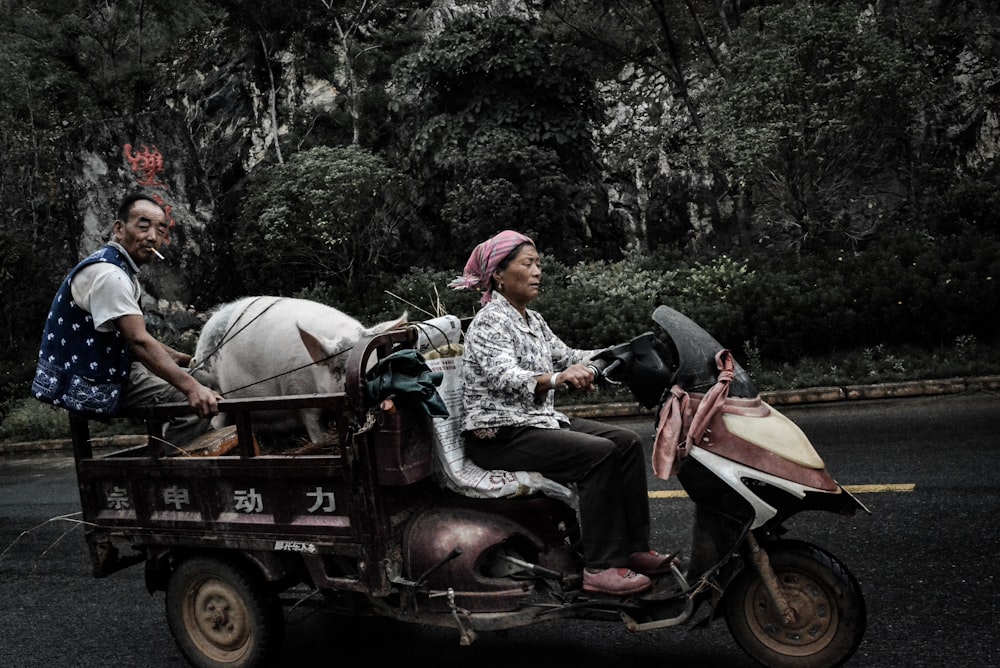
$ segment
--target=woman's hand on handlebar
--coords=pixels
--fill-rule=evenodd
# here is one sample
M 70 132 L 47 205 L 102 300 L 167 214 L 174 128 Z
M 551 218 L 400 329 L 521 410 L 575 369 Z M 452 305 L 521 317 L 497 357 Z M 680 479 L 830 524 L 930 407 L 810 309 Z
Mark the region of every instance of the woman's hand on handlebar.
M 594 389 L 596 377 L 594 370 L 588 366 L 581 364 L 575 364 L 560 372 L 559 373 L 557 387 L 565 385 L 573 389 L 582 390 L 587 390 Z

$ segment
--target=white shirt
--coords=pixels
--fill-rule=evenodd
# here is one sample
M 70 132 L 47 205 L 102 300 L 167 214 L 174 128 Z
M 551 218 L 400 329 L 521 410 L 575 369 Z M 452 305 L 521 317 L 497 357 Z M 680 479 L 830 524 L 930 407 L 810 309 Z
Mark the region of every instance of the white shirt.
M 143 315 L 140 305 L 141 289 L 136 273 L 131 277 L 119 267 L 107 262 L 96 262 L 81 269 L 72 277 L 71 290 L 74 301 L 84 310 L 92 315 L 95 327 L 98 331 L 107 332 L 115 330 L 115 320 L 126 315 Z M 138 268 L 123 247 L 111 241 L 109 245 L 118 249 L 137 273 Z

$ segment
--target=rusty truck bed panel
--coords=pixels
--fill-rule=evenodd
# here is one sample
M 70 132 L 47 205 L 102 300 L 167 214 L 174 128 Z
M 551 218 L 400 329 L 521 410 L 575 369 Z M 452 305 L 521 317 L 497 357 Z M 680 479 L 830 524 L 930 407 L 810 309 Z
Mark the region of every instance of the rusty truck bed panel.
M 139 557 L 120 558 L 118 547 L 124 545 L 155 561 L 172 550 L 226 549 L 252 553 L 279 576 L 284 564 L 295 562 L 307 568 L 317 586 L 385 593 L 388 575 L 369 565 L 382 563 L 397 540 L 407 517 L 433 494 L 431 421 L 420 409 L 402 405 L 385 412 L 366 397 L 363 370 L 370 367 L 370 360 L 411 344 L 413 334 L 403 330 L 384 333 L 362 343 L 351 353 L 345 393 L 228 399 L 219 404 L 235 428 L 236 446 L 220 456 L 199 456 L 165 445 L 157 435 L 168 418 L 191 412 L 183 403 L 133 409 L 126 417 L 145 421 L 150 436 L 146 444 L 107 454 L 96 455 L 91 446 L 89 421 L 71 418 L 81 504 L 96 575 L 101 576 L 137 562 Z M 330 417 L 334 446 L 283 452 L 258 441 L 253 416 L 261 411 L 290 410 L 320 406 Z
M 85 521 L 108 527 L 140 526 L 149 529 L 191 529 L 214 532 L 276 533 L 290 535 L 322 533 L 350 537 L 358 528 L 357 518 L 365 512 L 358 504 L 346 479 L 341 457 L 300 457 L 263 456 L 252 458 L 169 458 L 153 459 L 145 457 L 81 460 L 78 465 Z

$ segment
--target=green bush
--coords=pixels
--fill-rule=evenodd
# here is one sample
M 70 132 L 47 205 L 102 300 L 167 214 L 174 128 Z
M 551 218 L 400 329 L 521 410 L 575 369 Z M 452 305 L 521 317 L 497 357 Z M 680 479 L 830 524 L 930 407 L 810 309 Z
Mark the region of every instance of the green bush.
M 852 299 L 842 274 L 834 268 L 814 262 L 790 268 L 784 267 L 770 259 L 763 262 L 758 258 L 754 263 L 754 281 L 744 286 L 739 296 L 743 310 L 743 320 L 731 346 L 736 346 L 753 339 L 761 356 L 770 360 L 796 359 L 803 355 L 827 352 L 857 345 L 860 341 L 857 337 L 861 332 L 858 327 Z
M 822 357 L 884 345 L 922 347 L 930 351 L 966 335 L 991 343 L 998 337 L 992 315 L 999 306 L 997 290 L 991 290 L 1000 246 L 964 247 L 956 240 L 951 249 L 952 262 L 931 262 L 935 254 L 915 242 L 899 246 L 893 255 L 871 250 L 808 259 L 775 255 L 738 260 L 724 255 L 709 262 L 690 262 L 674 254 L 631 255 L 617 262 L 583 262 L 570 267 L 544 256 L 543 295 L 531 306 L 541 312 L 555 332 L 571 345 L 601 347 L 622 342 L 644 331 L 657 329 L 650 316 L 657 305 L 667 304 L 699 323 L 722 344 L 740 354 L 752 352 L 763 361 L 796 361 L 805 356 Z M 445 286 L 458 272 L 438 272 L 414 269 L 394 286 L 392 292 L 432 313 L 447 312 L 470 317 L 478 307 L 478 291 L 451 291 Z
M 743 339 L 744 310 L 746 306 L 745 295 L 753 293 L 758 282 L 757 273 L 744 262 L 740 262 L 724 255 L 710 262 L 698 262 L 677 272 L 661 296 L 661 302 L 683 313 L 703 327 L 721 344 L 735 351 Z
M 445 314 L 451 314 L 462 318 L 473 316 L 478 309 L 480 292 L 472 290 L 454 290 L 447 287 L 448 283 L 458 275 L 460 271 L 443 271 L 413 268 L 406 275 L 396 280 L 387 295 L 393 304 L 393 308 L 402 307 L 409 309 L 410 319 L 415 321 Z
M 586 348 L 600 348 L 625 341 L 651 326 L 650 316 L 663 285 L 663 277 L 658 273 L 644 268 L 637 258 L 629 258 L 615 263 L 593 262 L 581 263 L 569 268 L 548 258 L 544 260 L 543 294 L 531 307 L 541 312 L 555 333 L 570 345 Z
M 235 255 L 235 270 L 249 280 L 248 289 L 265 294 L 290 294 L 322 284 L 337 296 L 336 301 L 353 311 L 361 303 L 383 268 L 390 265 L 401 252 L 402 241 L 413 222 L 413 185 L 409 178 L 387 164 L 384 159 L 365 149 L 350 147 L 318 147 L 294 154 L 287 162 L 260 168 L 251 175 L 250 194 L 244 203 L 245 237 L 240 253 Z
M 0 442 L 23 442 L 56 439 L 66 439 L 70 437 L 69 419 L 67 411 L 54 407 L 31 398 L 23 398 L 12 403 L 12 408 L 0 425 Z M 105 422 L 94 420 L 90 423 L 92 437 L 100 437 L 121 434 L 145 434 L 145 426 L 134 420 L 117 419 Z
M 68 415 L 65 411 L 37 401 L 33 399 L 23 399 L 17 403 L 0 425 L 0 440 L 9 441 L 27 441 L 69 437 L 69 428 Z
M 1000 247 L 995 236 L 954 234 L 940 238 L 900 230 L 892 252 L 871 248 L 803 259 L 777 254 L 740 260 L 723 255 L 711 261 L 693 262 L 676 253 L 632 254 L 617 262 L 582 262 L 570 267 L 543 255 L 543 294 L 533 305 L 569 345 L 599 348 L 625 341 L 645 331 L 663 334 L 650 318 L 656 306 L 666 303 L 690 317 L 735 354 L 763 390 L 1000 373 L 1000 343 L 994 317 L 1000 305 L 993 278 L 1000 269 Z M 479 308 L 479 291 L 449 289 L 447 285 L 459 272 L 413 268 L 403 276 L 389 280 L 383 275 L 358 291 L 352 308 L 341 304 L 342 288 L 319 282 L 294 294 L 337 306 L 365 322 L 376 322 L 406 311 L 414 322 L 445 313 L 471 318 Z M 20 364 L 7 366 L 0 389 L 5 393 L 0 439 L 13 441 L 65 436 L 65 415 L 27 397 L 34 360 L 34 353 Z M 186 350 L 191 341 L 176 339 L 172 344 Z

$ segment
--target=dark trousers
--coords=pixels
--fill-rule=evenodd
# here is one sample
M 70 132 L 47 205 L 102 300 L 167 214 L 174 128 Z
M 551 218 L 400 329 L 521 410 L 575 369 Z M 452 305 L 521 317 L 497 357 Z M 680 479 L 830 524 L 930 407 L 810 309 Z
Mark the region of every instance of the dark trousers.
M 129 384 L 122 401 L 122 408 L 126 408 L 187 401 L 186 396 L 179 390 L 151 372 L 141 362 L 133 362 L 130 372 Z M 209 430 L 211 423 L 211 418 L 199 418 L 195 413 L 171 418 L 165 428 L 163 437 L 168 446 L 178 447 L 192 441 L 197 437 Z M 197 380 L 206 383 L 202 373 L 196 373 Z
M 644 456 L 640 438 L 633 431 L 591 420 L 573 418 L 568 429 L 543 429 L 528 427 L 499 428 L 494 438 L 482 439 L 469 432 L 465 434 L 466 453 L 480 468 L 513 471 L 535 471 L 550 479 L 563 484 L 575 483 L 577 489 L 585 566 L 592 568 L 627 567 L 630 553 L 649 550 L 650 518 Z

